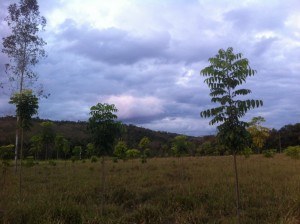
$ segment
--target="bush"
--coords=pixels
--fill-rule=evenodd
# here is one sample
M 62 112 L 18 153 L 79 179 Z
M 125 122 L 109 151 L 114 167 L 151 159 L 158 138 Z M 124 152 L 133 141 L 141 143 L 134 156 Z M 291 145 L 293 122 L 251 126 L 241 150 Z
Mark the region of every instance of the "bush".
M 294 159 L 299 159 L 300 157 L 300 147 L 299 145 L 297 146 L 289 146 L 289 147 L 284 150 L 286 151 L 284 151 L 286 155 Z
M 131 150 L 127 150 L 126 153 L 126 157 L 129 158 L 135 158 L 139 156 L 140 155 L 140 151 L 136 149 L 129 149 Z
M 145 155 L 142 155 L 141 158 L 141 162 L 142 164 L 147 163 L 147 159 Z
M 48 164 L 52 166 L 56 166 L 56 162 L 52 160 L 50 160 L 49 159 Z
M 264 157 L 269 158 L 273 158 L 275 154 L 276 150 L 271 149 L 269 150 L 264 150 L 263 153 Z
M 246 157 L 244 158 L 249 158 L 252 153 L 253 155 L 253 152 L 251 148 L 248 147 L 246 148 L 242 151 L 242 154 Z
M 71 160 L 73 164 L 76 160 L 76 157 L 74 156 L 73 157 L 72 155 Z
M 91 163 L 96 163 L 98 160 L 99 159 L 95 156 L 92 156 L 91 159 Z

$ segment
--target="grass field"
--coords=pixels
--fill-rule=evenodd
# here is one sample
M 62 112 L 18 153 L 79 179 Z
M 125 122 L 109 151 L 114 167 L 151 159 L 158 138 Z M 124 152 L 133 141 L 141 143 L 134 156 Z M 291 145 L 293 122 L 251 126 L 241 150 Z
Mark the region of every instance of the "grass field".
M 87 162 L 56 161 L 56 166 L 52 166 L 47 162 L 42 162 L 32 167 L 23 167 L 23 180 L 21 198 L 19 191 L 19 175 L 15 173 L 13 167 L 9 167 L 5 175 L 1 172 L 1 179 L 0 222 L 7 223 L 133 223 L 139 224 L 160 223 L 164 224 L 213 223 L 235 223 L 235 198 L 233 160 L 231 156 L 218 157 L 155 158 L 150 159 L 144 164 L 137 160 L 115 163 L 107 157 L 104 168 L 100 161 L 96 163 Z M 238 164 L 241 194 L 241 223 L 300 223 L 300 161 L 291 159 L 283 155 L 277 155 L 273 158 L 266 158 L 261 155 L 255 155 L 247 159 L 243 157 L 238 157 Z

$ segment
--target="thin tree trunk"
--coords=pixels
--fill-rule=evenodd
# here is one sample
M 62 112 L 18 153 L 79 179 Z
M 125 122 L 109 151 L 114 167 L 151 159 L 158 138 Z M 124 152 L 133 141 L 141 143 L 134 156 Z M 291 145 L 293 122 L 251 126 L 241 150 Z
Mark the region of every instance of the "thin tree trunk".
M 105 160 L 103 155 L 101 162 L 101 189 L 102 193 L 101 191 L 102 196 L 101 201 L 101 217 L 103 214 L 103 210 L 104 204 L 105 198 L 104 200 L 105 194 Z
M 235 176 L 235 180 L 236 196 L 236 207 L 237 223 L 240 224 L 240 194 L 239 187 L 238 172 L 236 158 L 236 151 L 234 154 L 234 164 Z
M 22 199 L 22 165 L 23 149 L 23 145 L 24 135 L 24 131 L 22 127 L 21 130 L 21 140 L 20 155 L 19 164 L 20 162 L 19 175 L 19 188 L 20 202 Z
M 21 94 L 23 90 L 23 84 L 24 78 L 25 66 L 26 54 L 27 44 L 25 41 L 25 45 L 23 49 L 23 58 L 21 70 L 20 86 L 19 93 Z M 15 172 L 17 172 L 18 151 L 19 133 L 19 128 L 20 116 L 17 115 L 17 124 L 16 133 L 15 150 Z
M 18 147 L 19 137 L 18 139 L 19 133 L 19 122 L 20 118 L 21 117 L 17 116 L 17 122 L 16 131 L 15 146 L 15 155 L 14 159 L 15 161 L 15 172 L 17 172 L 17 168 L 18 164 L 17 165 L 18 161 Z

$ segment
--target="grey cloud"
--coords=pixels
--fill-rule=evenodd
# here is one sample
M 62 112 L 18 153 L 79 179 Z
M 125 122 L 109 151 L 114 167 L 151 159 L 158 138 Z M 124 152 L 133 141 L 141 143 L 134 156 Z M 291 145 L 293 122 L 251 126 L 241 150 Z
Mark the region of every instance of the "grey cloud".
M 250 31 L 254 29 L 257 30 L 272 29 L 278 29 L 284 26 L 285 19 L 288 15 L 286 10 L 280 5 L 273 5 L 272 7 L 268 7 L 268 5 L 263 5 L 261 6 L 250 6 L 246 8 L 242 8 L 231 10 L 223 15 L 225 20 L 233 22 L 236 27 L 241 30 L 246 30 Z
M 253 51 L 253 53 L 256 57 L 259 56 L 260 56 L 266 52 L 267 52 L 274 42 L 278 40 L 278 38 L 264 38 L 259 41 L 260 42 L 255 43 L 255 44 L 252 51 Z
M 77 28 L 75 23 L 72 21 L 66 21 L 62 27 L 63 31 L 60 36 L 73 43 L 70 46 L 66 47 L 66 50 L 83 55 L 83 56 L 88 57 L 96 61 L 102 61 L 111 64 L 133 64 L 144 59 L 160 57 L 168 47 L 170 37 L 166 32 L 154 34 L 151 36 L 135 36 L 123 30 L 115 28 L 111 28 L 99 30 L 93 29 L 89 27 L 83 27 Z

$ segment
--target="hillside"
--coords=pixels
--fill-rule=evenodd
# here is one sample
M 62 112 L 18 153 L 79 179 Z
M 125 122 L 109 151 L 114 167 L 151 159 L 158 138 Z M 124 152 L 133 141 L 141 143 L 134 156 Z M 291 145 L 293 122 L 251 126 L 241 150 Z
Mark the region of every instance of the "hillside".
M 126 129 L 126 133 L 123 133 L 122 139 L 125 140 L 130 148 L 137 148 L 139 142 L 144 136 L 148 137 L 151 141 L 151 147 L 154 149 L 158 149 L 165 144 L 169 145 L 174 137 L 179 134 L 174 133 L 155 131 L 148 129 L 131 125 L 125 125 Z M 69 121 L 52 121 L 54 125 L 55 132 L 63 135 L 67 139 L 71 142 L 71 146 L 78 145 L 85 146 L 89 141 L 90 143 L 89 133 L 87 129 L 87 122 L 77 121 L 79 122 Z M 10 144 L 14 143 L 15 139 L 15 134 L 16 118 L 10 116 L 6 117 L 0 117 L 0 145 Z M 31 137 L 36 134 L 40 133 L 41 129 L 40 123 L 49 120 L 37 119 L 33 119 L 33 126 L 29 132 L 25 134 L 25 144 L 28 144 Z M 194 142 L 201 142 L 201 138 L 189 137 L 190 140 Z

